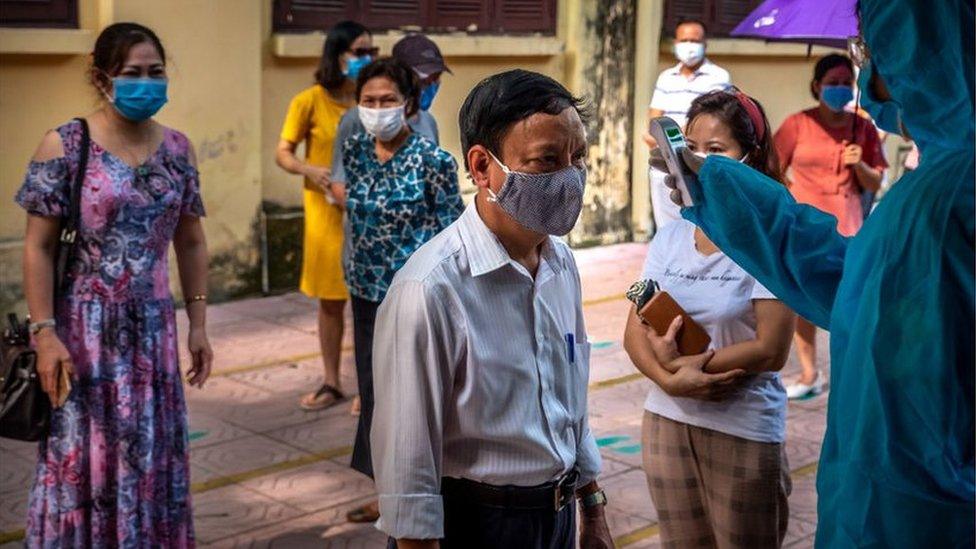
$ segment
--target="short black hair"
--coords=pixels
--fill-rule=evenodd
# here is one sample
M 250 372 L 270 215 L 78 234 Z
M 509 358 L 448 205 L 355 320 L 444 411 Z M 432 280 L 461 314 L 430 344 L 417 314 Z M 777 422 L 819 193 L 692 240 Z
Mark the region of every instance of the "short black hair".
M 706 24 L 701 20 L 697 18 L 689 17 L 684 17 L 679 20 L 675 26 L 674 30 L 676 35 L 677 30 L 681 25 L 688 24 L 696 24 L 701 26 L 706 37 L 707 37 L 708 33 L 708 28 Z
M 332 93 L 338 93 L 345 81 L 345 76 L 342 71 L 341 55 L 350 50 L 352 43 L 363 34 L 371 34 L 365 26 L 353 21 L 343 21 L 338 23 L 329 30 L 323 46 L 323 50 L 315 76 L 316 82 Z
M 501 140 L 513 124 L 537 113 L 558 114 L 568 108 L 574 108 L 584 121 L 588 118 L 585 100 L 571 94 L 562 84 L 545 75 L 520 69 L 515 69 L 491 76 L 478 83 L 467 96 L 459 112 L 460 135 L 465 168 L 468 169 L 467 152 L 475 145 L 482 145 L 500 157 Z
M 829 71 L 840 66 L 845 66 L 853 73 L 853 64 L 850 58 L 845 55 L 837 54 L 829 54 L 819 59 L 815 66 L 813 79 L 810 84 L 810 91 L 813 98 L 819 101 L 820 97 L 816 93 L 814 89 L 814 85 L 820 82 Z
M 357 78 L 356 97 L 358 103 L 363 86 L 372 78 L 385 77 L 392 81 L 400 93 L 405 99 L 405 115 L 409 117 L 414 115 L 419 109 L 419 100 L 420 84 L 417 74 L 404 62 L 394 57 L 385 57 L 372 62 L 361 70 Z

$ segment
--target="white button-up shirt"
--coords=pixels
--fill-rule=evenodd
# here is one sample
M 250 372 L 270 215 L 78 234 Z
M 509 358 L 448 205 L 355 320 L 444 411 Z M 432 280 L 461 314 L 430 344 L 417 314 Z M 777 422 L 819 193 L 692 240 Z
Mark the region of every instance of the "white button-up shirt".
M 661 110 L 667 116 L 673 119 L 683 128 L 687 120 L 687 113 L 693 101 L 699 96 L 712 91 L 729 89 L 731 85 L 729 72 L 706 59 L 689 78 L 680 72 L 681 67 L 680 63 L 671 68 L 664 71 L 658 77 L 651 103 L 650 108 Z
M 587 391 L 590 349 L 583 320 L 580 279 L 571 250 L 558 239 L 549 238 L 542 244 L 540 263 L 535 277 L 517 263 L 483 222 L 473 201 L 457 221 L 416 251 L 396 276 L 378 312 L 375 328 L 373 363 L 375 405 L 371 430 L 372 455 L 381 517 L 377 527 L 395 538 L 430 539 L 443 537 L 443 506 L 439 485 L 442 477 L 463 478 L 495 485 L 533 486 L 549 482 L 576 467 L 580 472 L 580 486 L 597 478 L 601 458 L 587 422 Z

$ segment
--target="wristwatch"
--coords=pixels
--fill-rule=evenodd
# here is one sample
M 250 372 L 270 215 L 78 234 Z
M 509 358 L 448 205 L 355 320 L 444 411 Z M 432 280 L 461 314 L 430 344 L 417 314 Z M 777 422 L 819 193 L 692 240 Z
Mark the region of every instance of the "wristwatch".
M 56 321 L 54 318 L 34 323 L 30 323 L 28 328 L 31 335 L 35 336 L 42 330 L 46 328 L 52 328 L 56 327 Z
M 579 497 L 579 501 L 582 508 L 591 508 L 600 505 L 606 505 L 608 501 L 604 490 L 600 489 L 585 496 Z

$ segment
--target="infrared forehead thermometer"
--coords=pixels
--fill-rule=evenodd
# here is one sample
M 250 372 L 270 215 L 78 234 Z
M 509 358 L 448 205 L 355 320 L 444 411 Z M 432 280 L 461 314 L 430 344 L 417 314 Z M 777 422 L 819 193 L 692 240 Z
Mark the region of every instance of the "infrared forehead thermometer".
M 674 178 L 677 188 L 681 195 L 683 208 L 694 205 L 688 186 L 697 184 L 697 177 L 685 164 L 681 159 L 681 150 L 688 146 L 679 126 L 674 120 L 668 117 L 658 117 L 650 120 L 649 132 L 656 141 L 668 168 L 669 174 Z

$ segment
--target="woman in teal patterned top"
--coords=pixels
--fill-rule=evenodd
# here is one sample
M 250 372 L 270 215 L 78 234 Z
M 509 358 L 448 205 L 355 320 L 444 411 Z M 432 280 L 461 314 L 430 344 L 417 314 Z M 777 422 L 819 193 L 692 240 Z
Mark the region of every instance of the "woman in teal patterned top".
M 405 121 L 418 110 L 419 83 L 413 71 L 400 61 L 389 58 L 376 61 L 361 71 L 357 84 L 358 113 L 366 130 L 343 142 L 343 165 L 347 178 L 345 194 L 348 233 L 344 261 L 345 275 L 352 299 L 356 364 L 361 403 L 361 411 L 351 467 L 369 476 L 373 476 L 368 441 L 373 405 L 371 349 L 376 312 L 396 272 L 418 248 L 459 217 L 463 209 L 457 178 L 457 163 L 451 155 L 426 138 L 412 132 Z M 351 521 L 375 521 L 378 514 L 374 503 L 349 513 Z

